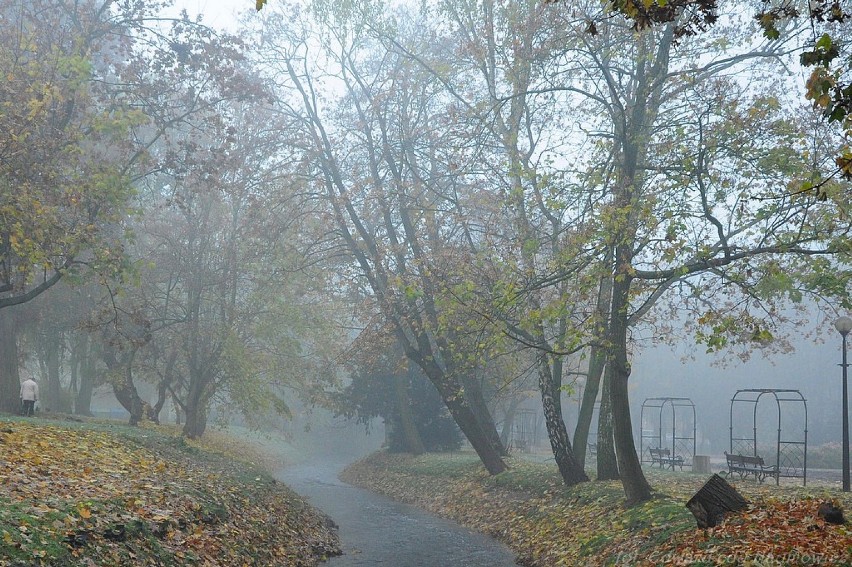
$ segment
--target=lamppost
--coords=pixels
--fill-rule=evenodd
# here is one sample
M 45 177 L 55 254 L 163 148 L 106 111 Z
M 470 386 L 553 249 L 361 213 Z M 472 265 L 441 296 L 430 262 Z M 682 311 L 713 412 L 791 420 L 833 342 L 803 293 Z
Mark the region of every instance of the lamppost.
M 850 492 L 849 432 L 848 409 L 847 374 L 848 363 L 847 359 L 846 336 L 852 329 L 852 318 L 845 316 L 841 316 L 834 323 L 836 329 L 842 336 L 842 378 L 843 382 L 842 387 L 842 422 L 843 426 L 842 447 L 842 474 L 843 492 Z

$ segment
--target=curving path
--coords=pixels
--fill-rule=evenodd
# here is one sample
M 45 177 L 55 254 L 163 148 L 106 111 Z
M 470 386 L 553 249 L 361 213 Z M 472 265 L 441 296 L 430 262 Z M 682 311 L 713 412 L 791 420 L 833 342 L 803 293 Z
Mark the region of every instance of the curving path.
M 339 533 L 344 555 L 330 559 L 327 564 L 331 567 L 358 566 L 420 567 L 508 567 L 516 564 L 508 548 L 486 536 L 469 530 L 453 522 L 439 518 L 419 509 L 344 483 L 336 478 L 346 462 L 316 462 L 291 466 L 279 471 L 275 476 L 310 501 L 312 505 L 329 515 L 339 526 Z

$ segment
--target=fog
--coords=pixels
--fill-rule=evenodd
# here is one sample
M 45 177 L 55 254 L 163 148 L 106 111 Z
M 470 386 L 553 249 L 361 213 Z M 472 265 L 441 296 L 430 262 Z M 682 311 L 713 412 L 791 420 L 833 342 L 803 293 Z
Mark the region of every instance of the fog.
M 646 397 L 684 397 L 696 404 L 696 454 L 718 456 L 730 448 L 730 402 L 739 388 L 797 389 L 808 399 L 808 444 L 822 446 L 839 439 L 839 338 L 830 323 L 850 305 L 850 160 L 839 153 L 846 134 L 831 108 L 848 108 L 816 88 L 798 57 L 814 22 L 794 20 L 779 38 L 740 9 L 725 11 L 714 26 L 694 12 L 649 26 L 604 10 L 599 2 L 446 2 L 432 8 L 414 2 L 282 2 L 233 18 L 233 3 L 191 2 L 165 7 L 155 4 L 0 0 L 0 69 L 4 77 L 0 134 L 0 410 L 16 413 L 21 381 L 34 377 L 42 386 L 39 410 L 46 414 L 118 417 L 135 426 L 146 421 L 173 423 L 190 439 L 227 424 L 282 437 L 305 458 L 351 460 L 377 449 L 408 453 L 472 450 L 490 475 L 507 470 L 506 455 L 534 450 L 552 460 L 566 486 L 588 481 L 593 463 L 603 477 L 620 477 L 630 502 L 651 498 L 643 473 L 641 406 Z M 771 444 L 773 409 L 768 398 L 758 407 L 759 449 Z M 784 433 L 796 430 L 794 411 L 784 408 Z
M 795 345 L 794 353 L 773 356 L 769 361 L 757 354 L 745 362 L 735 359 L 722 366 L 725 356 L 706 354 L 700 347 L 673 349 L 662 347 L 642 352 L 636 357 L 632 377 L 632 409 L 637 429 L 642 400 L 652 397 L 688 397 L 695 403 L 699 438 L 708 438 L 709 444 L 699 442 L 699 454 L 719 455 L 729 448 L 729 433 L 732 397 L 739 389 L 798 389 L 808 402 L 808 443 L 816 445 L 832 441 L 839 442 L 841 434 L 841 395 L 842 391 L 840 335 L 831 327 L 826 333 L 829 342 L 817 343 L 804 341 Z M 783 413 L 792 420 L 783 424 L 793 433 L 802 434 L 801 413 L 795 404 L 784 404 Z M 765 396 L 760 402 L 761 410 L 777 412 L 774 399 Z M 769 421 L 766 430 L 772 435 L 778 427 Z

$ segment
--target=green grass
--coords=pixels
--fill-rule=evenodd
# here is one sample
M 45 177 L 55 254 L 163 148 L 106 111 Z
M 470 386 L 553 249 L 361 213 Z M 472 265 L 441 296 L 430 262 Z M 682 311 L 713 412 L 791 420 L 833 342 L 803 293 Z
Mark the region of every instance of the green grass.
M 796 513 L 807 513 L 808 501 L 839 500 L 842 507 L 852 507 L 852 500 L 835 485 L 812 483 L 805 487 L 791 479 L 780 484 L 732 480 L 735 487 L 755 508 L 744 516 L 750 539 L 732 533 L 717 538 L 696 527 L 696 520 L 684 504 L 707 482 L 710 474 L 643 468 L 654 493 L 651 500 L 628 507 L 620 481 L 592 481 L 565 488 L 553 459 L 509 457 L 509 470 L 490 477 L 473 453 L 431 454 L 416 457 L 376 453 L 344 471 L 344 480 L 418 505 L 504 540 L 526 565 L 544 566 L 605 565 L 666 565 L 674 553 L 695 566 L 717 553 L 743 557 L 742 565 L 759 565 L 767 543 L 777 543 L 776 549 L 805 549 L 830 537 L 828 528 L 823 532 L 800 529 L 806 522 L 784 521 L 777 511 L 790 503 L 800 503 Z M 776 510 L 773 536 L 760 536 L 762 510 Z M 833 558 L 841 557 L 847 541 L 842 530 L 831 530 Z M 789 540 L 778 533 L 790 534 Z
M 209 446 L 207 438 L 200 443 L 180 438 L 175 428 L 148 424 L 138 427 L 93 420 L 29 419 L 0 416 L 4 424 L 0 446 L 0 567 L 97 567 L 205 565 L 312 565 L 319 556 L 338 553 L 337 538 L 315 511 L 263 469 L 267 456 L 258 453 L 255 445 L 222 435 Z
M 481 468 L 481 463 L 475 455 L 468 453 L 450 453 L 441 455 L 441 459 L 435 459 L 433 454 L 414 457 L 406 461 L 405 466 L 397 468 L 397 472 L 408 472 L 413 474 L 436 477 L 459 478 L 464 478 L 472 475 L 476 475 Z
M 515 458 L 506 459 L 510 466 L 509 470 L 494 476 L 488 477 L 485 482 L 497 487 L 526 492 L 540 497 L 562 489 L 563 485 L 557 471 L 554 467 Z

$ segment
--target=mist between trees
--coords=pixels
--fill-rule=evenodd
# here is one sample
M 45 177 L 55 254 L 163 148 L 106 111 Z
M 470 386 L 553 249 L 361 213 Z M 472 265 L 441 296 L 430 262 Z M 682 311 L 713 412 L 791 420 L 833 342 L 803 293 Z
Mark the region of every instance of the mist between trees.
M 423 439 L 424 408 L 453 421 L 492 475 L 502 471 L 514 412 L 526 400 L 539 400 L 556 464 L 566 485 L 586 482 L 587 443 L 596 444 L 596 478 L 620 478 L 630 503 L 651 497 L 635 447 L 628 386 L 633 356 L 656 343 L 699 345 L 700 350 L 784 354 L 797 325 L 848 308 L 849 188 L 834 164 L 842 133 L 810 107 L 796 61 L 810 27 L 797 21 L 771 40 L 751 15 L 732 10 L 700 35 L 681 36 L 676 19 L 637 31 L 631 21 L 604 11 L 600 2 L 439 2 L 427 7 L 365 1 L 280 2 L 245 16 L 236 35 L 210 29 L 189 16 L 164 20 L 156 4 L 0 0 L 0 259 L 0 405 L 16 412 L 20 373 L 41 377 L 45 409 L 89 413 L 94 391 L 111 390 L 135 423 L 174 413 L 189 437 L 203 434 L 211 414 L 261 427 L 313 404 L 364 420 L 380 415 L 396 428 L 396 444 L 413 452 L 457 446 L 451 430 Z M 577 418 L 566 424 L 562 399 L 583 387 Z M 425 388 L 442 403 L 432 406 L 411 396 Z

